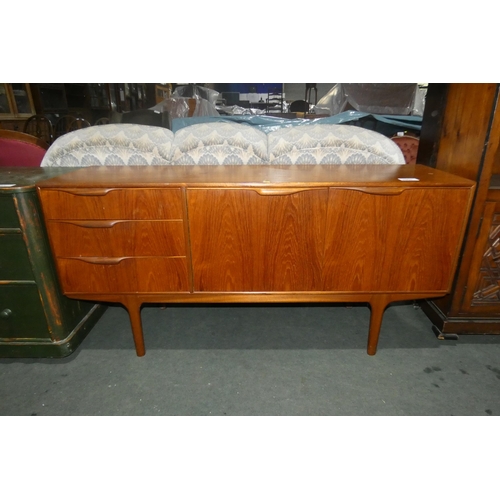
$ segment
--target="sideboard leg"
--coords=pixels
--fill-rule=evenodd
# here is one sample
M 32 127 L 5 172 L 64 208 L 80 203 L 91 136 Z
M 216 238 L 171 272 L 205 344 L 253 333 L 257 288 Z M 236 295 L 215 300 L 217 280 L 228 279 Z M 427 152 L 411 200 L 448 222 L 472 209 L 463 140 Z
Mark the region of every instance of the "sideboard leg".
M 145 356 L 145 346 L 142 326 L 141 315 L 141 307 L 142 303 L 134 297 L 130 297 L 123 301 L 124 306 L 127 308 L 129 314 L 132 330 L 135 345 L 137 356 Z
M 370 301 L 370 305 L 371 311 L 369 332 L 368 339 L 367 353 L 370 355 L 375 355 L 377 350 L 378 341 L 384 312 L 391 299 L 386 295 L 380 294 L 378 295 L 373 295 Z

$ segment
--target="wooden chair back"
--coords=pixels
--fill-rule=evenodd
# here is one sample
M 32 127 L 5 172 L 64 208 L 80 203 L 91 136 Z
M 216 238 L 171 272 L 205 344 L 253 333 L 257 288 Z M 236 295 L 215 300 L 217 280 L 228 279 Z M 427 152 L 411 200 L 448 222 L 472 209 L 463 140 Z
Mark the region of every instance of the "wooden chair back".
M 23 133 L 36 137 L 41 139 L 49 145 L 53 143 L 54 137 L 54 129 L 52 123 L 46 116 L 37 114 L 30 117 L 24 124 Z

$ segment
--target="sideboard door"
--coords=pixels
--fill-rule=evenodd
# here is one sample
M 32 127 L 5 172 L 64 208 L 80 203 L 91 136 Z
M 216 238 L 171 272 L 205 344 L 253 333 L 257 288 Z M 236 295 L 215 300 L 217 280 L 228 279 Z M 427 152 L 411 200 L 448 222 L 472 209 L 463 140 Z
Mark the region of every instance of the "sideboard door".
M 322 270 L 328 189 L 324 188 L 316 189 L 196 189 L 192 188 L 187 193 L 192 256 L 194 291 L 243 292 L 274 291 L 320 291 L 322 286 Z
M 397 189 L 373 188 L 330 188 L 329 193 L 324 276 L 324 291 L 371 292 L 444 292 L 449 289 L 457 260 L 467 214 L 470 192 L 469 188 L 422 188 Z

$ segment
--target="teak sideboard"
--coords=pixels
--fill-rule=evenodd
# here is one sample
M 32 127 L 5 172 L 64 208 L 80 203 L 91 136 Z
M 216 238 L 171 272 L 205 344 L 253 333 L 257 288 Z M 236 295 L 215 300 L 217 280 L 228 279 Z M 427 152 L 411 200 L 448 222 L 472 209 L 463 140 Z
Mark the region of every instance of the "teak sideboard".
M 370 304 L 371 312 L 367 353 L 375 355 L 384 310 L 390 302 L 444 296 L 450 289 L 462 242 L 475 185 L 472 181 L 420 165 L 387 165 L 237 166 L 187 166 L 87 167 L 36 184 L 61 286 L 65 295 L 75 299 L 120 303 L 129 311 L 137 356 L 143 356 L 145 352 L 140 310 L 144 303 L 309 302 L 361 302 Z

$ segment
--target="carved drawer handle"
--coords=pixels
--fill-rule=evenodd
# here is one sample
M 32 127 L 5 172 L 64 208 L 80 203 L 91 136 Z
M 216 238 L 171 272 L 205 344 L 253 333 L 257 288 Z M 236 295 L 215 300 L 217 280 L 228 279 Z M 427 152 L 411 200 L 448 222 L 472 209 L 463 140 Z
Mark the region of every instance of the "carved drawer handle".
M 260 195 L 267 196 L 280 196 L 289 195 L 306 191 L 314 190 L 314 188 L 257 188 L 253 189 Z
M 106 258 L 108 257 L 73 257 L 70 259 L 79 260 L 88 263 L 92 264 L 105 265 L 116 265 L 120 264 L 124 260 L 129 257 Z
M 110 192 L 116 190 L 112 188 L 79 188 L 77 189 L 61 189 L 59 190 L 67 193 L 78 196 L 105 196 Z
M 72 220 L 70 221 L 61 221 L 62 223 L 75 225 L 76 226 L 86 228 L 112 228 L 117 224 L 121 222 L 127 222 L 122 220 L 94 220 L 78 221 Z
M 408 188 L 402 187 L 343 187 L 339 189 L 346 189 L 358 191 L 369 194 L 378 195 L 391 195 L 389 196 L 399 195 Z
M 0 312 L 0 318 L 6 319 L 10 317 L 12 315 L 12 311 L 10 309 L 6 308 Z

